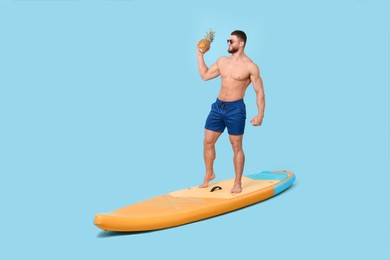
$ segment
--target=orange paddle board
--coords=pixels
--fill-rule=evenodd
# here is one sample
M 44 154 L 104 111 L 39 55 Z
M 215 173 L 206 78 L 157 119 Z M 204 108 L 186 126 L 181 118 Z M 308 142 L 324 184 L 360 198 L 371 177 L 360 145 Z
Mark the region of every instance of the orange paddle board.
M 132 205 L 118 209 L 108 213 L 95 214 L 94 224 L 98 227 L 104 230 L 124 232 L 143 231 L 161 229 L 185 224 L 215 216 L 232 211 L 264 200 L 274 196 L 290 187 L 295 182 L 295 176 L 292 172 L 284 171 L 276 171 L 272 172 L 262 172 L 242 177 L 242 192 L 237 194 L 231 194 L 230 190 L 233 185 L 234 178 L 222 181 L 214 182 L 207 188 L 193 187 L 173 192 L 160 196 L 136 203 Z

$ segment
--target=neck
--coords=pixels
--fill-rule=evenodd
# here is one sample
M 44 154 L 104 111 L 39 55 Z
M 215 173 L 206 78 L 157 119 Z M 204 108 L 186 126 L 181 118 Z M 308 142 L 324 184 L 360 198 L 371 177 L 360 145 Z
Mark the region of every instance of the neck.
M 237 51 L 238 52 L 232 54 L 231 56 L 234 61 L 236 61 L 244 57 L 245 55 L 243 51 L 244 50 L 241 50 Z

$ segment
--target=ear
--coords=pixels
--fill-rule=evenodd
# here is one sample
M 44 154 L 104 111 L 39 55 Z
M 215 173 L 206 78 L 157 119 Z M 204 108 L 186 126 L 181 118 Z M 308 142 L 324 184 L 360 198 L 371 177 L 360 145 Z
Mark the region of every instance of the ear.
M 239 44 L 242 48 L 244 46 L 244 42 L 242 41 L 240 41 Z

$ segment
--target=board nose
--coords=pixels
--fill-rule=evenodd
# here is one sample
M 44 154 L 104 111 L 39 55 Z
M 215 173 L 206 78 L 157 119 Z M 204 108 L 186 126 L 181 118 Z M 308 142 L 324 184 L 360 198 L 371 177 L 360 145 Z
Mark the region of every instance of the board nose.
M 96 225 L 101 224 L 101 217 L 100 219 L 99 214 L 96 214 L 94 220 L 94 224 Z
M 94 224 L 98 226 L 102 224 L 103 224 L 104 220 L 104 217 L 100 214 L 96 214 L 94 220 Z

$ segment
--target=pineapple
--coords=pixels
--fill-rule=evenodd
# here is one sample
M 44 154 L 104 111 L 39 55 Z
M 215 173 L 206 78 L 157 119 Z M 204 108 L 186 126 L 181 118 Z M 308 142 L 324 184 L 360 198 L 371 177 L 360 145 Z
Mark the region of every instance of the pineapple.
M 198 42 L 197 47 L 202 53 L 206 53 L 210 48 L 210 45 L 213 40 L 214 40 L 215 32 L 211 29 L 209 29 L 206 33 L 206 34 L 205 38 L 202 39 Z

